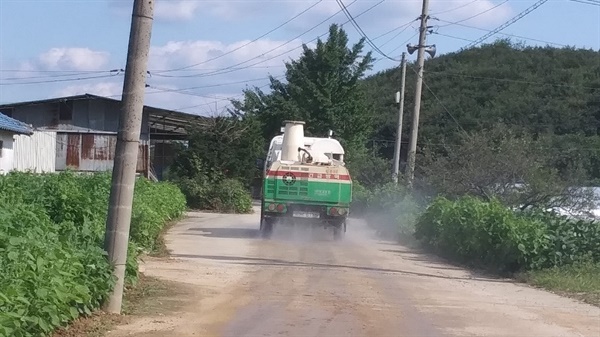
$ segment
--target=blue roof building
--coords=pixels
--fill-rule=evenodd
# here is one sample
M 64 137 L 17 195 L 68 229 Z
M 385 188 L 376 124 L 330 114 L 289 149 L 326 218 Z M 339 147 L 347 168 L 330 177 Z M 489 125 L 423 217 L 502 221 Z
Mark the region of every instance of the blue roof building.
M 25 134 L 30 135 L 34 133 L 31 127 L 24 123 L 0 113 L 0 131 L 7 131 L 11 133 L 20 134 Z

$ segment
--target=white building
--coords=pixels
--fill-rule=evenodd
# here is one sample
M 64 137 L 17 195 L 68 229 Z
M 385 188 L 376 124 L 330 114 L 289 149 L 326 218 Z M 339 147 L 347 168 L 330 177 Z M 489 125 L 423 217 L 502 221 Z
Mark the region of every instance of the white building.
M 15 135 L 32 135 L 33 133 L 32 128 L 26 124 L 0 113 L 0 174 L 5 174 L 14 169 L 14 139 Z

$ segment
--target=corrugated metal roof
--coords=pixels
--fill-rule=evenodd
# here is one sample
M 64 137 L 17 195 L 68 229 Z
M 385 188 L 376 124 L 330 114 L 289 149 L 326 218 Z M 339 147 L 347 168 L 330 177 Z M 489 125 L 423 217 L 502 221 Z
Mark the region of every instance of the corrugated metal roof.
M 12 132 L 19 134 L 26 134 L 30 135 L 34 133 L 31 127 L 24 123 L 0 113 L 0 130 L 4 130 Z
M 188 133 L 187 129 L 192 125 L 205 125 L 207 121 L 212 118 L 204 116 L 188 113 L 149 106 L 144 105 L 144 110 L 149 113 L 149 124 L 151 131 L 154 135 L 165 133 L 176 135 L 185 135 Z M 81 100 L 90 100 L 95 99 L 116 102 L 122 102 L 119 100 L 107 97 L 88 94 L 78 95 L 24 102 L 18 102 L 0 105 L 0 109 L 5 108 L 13 108 L 21 106 L 34 105 L 48 103 L 54 103 Z

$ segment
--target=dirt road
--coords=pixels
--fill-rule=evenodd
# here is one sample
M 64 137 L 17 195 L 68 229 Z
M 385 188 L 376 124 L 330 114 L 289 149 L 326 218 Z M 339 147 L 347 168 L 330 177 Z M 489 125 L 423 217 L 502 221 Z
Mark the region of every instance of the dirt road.
M 144 266 L 146 274 L 186 284 L 187 291 L 176 298 L 181 304 L 175 312 L 137 318 L 132 322 L 109 333 L 110 337 L 133 336 L 433 336 L 578 336 L 600 337 L 600 309 L 505 280 L 484 278 L 445 264 L 430 256 L 414 252 L 407 248 L 375 239 L 372 232 L 359 221 L 350 221 L 346 238 L 343 242 L 333 242 L 330 235 L 317 233 L 295 233 L 276 231 L 271 241 L 258 237 L 258 215 L 239 216 L 193 213 L 190 217 L 172 229 L 166 239 L 173 256 L 170 260 L 148 260 Z

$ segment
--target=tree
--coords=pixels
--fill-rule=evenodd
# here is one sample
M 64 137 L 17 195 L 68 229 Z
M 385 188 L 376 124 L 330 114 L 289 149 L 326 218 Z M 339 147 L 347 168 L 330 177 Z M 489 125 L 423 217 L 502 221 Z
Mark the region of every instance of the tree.
M 309 136 L 323 137 L 327 135 L 329 130 L 333 131 L 346 150 L 346 161 L 352 173 L 368 186 L 381 182 L 381 176 L 389 177 L 387 161 L 376 157 L 366 148 L 366 143 L 372 132 L 375 113 L 366 99 L 363 79 L 367 70 L 371 68 L 373 60 L 370 52 L 363 55 L 364 38 L 349 48 L 347 35 L 343 29 L 334 23 L 329 30 L 329 35 L 326 41 L 318 40 L 314 50 L 303 44 L 303 54 L 297 59 L 286 63 L 285 82 L 271 77 L 271 93 L 266 93 L 257 88 L 246 90 L 243 102 L 234 101 L 235 113 L 254 116 L 262 123 L 264 139 L 270 139 L 278 133 L 283 121 L 290 119 L 306 121 L 305 133 Z
M 260 125 L 256 119 L 250 116 L 243 118 L 235 117 L 224 117 L 220 116 L 209 119 L 206 125 L 194 129 L 190 134 L 188 147 L 178 154 L 171 168 L 171 172 L 180 176 L 194 177 L 200 172 L 213 180 L 218 180 L 222 178 L 238 179 L 247 186 L 251 184 L 257 170 L 255 166 L 255 160 L 262 157 L 264 140 L 260 134 Z
M 177 153 L 174 162 L 169 168 L 167 179 L 177 183 L 186 196 L 188 204 L 191 208 L 208 209 L 228 212 L 245 213 L 251 211 L 251 198 L 248 189 L 259 172 L 255 166 L 255 160 L 263 156 L 263 146 L 264 140 L 260 133 L 260 124 L 250 116 L 234 116 L 228 117 L 221 116 L 208 119 L 206 125 L 191 130 L 188 145 Z
M 504 126 L 499 125 L 492 129 L 461 135 L 459 144 L 442 145 L 442 150 L 432 151 L 426 150 L 421 169 L 428 183 L 432 185 L 438 193 L 448 197 L 459 197 L 465 195 L 477 196 L 485 200 L 498 199 L 507 206 L 523 209 L 561 207 L 577 211 L 586 210 L 596 199 L 591 191 L 580 188 L 587 175 L 576 162 L 570 163 L 569 167 L 561 173 L 552 163 L 555 159 L 554 153 L 547 148 L 545 140 L 534 140 L 530 134 L 513 130 Z
M 264 128 L 263 136 L 268 140 L 277 134 L 284 120 L 289 119 L 298 119 L 307 122 L 306 135 L 325 136 L 331 128 L 347 147 L 362 147 L 372 127 L 372 114 L 368 106 L 360 81 L 373 62 L 370 51 L 363 56 L 364 38 L 348 49 L 348 36 L 340 26 L 334 24 L 330 26 L 328 39 L 324 42 L 319 39 L 314 50 L 303 44 L 303 52 L 300 58 L 286 63 L 286 82 L 270 77 L 272 93 L 266 94 L 257 88 L 245 91 L 244 102 L 232 102 L 239 112 L 256 116 L 261 122 Z

